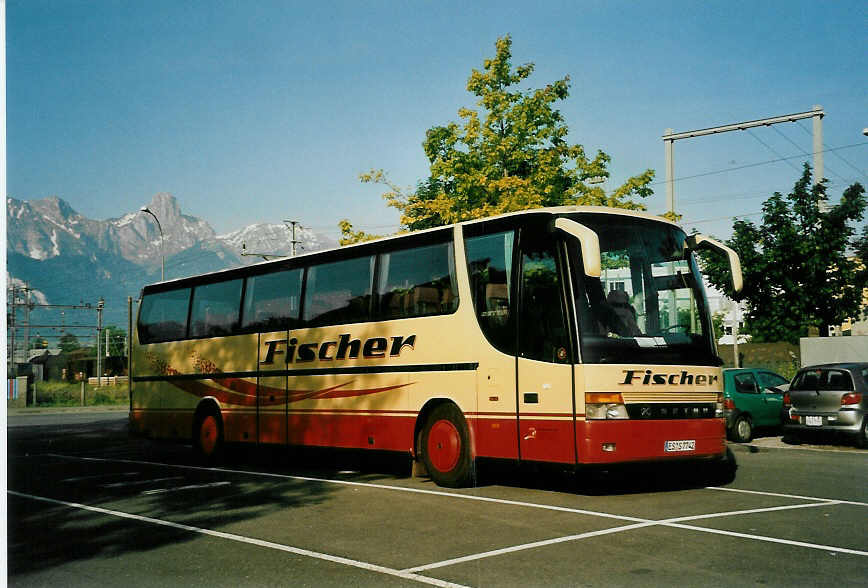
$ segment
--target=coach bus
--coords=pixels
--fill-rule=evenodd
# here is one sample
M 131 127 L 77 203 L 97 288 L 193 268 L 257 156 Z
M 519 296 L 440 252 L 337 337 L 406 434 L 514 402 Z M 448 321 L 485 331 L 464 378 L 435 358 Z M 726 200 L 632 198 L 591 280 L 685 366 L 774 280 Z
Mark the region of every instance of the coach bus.
M 729 256 L 735 290 L 742 288 L 737 254 L 701 234 L 688 237 L 678 225 L 645 213 L 598 207 L 558 207 L 512 213 L 254 265 L 148 285 L 143 290 L 134 337 L 130 416 L 132 430 L 152 437 L 188 440 L 206 460 L 216 457 L 226 442 L 384 450 L 409 455 L 441 486 L 471 484 L 478 457 L 573 466 L 685 459 L 716 460 L 726 455 L 722 379 L 703 284 L 693 251 L 705 245 L 722 249 Z

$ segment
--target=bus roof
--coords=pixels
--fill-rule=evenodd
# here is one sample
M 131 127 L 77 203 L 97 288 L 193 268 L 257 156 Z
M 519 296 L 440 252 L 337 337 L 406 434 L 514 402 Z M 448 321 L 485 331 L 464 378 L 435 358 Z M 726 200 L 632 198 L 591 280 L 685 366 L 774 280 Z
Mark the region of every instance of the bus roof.
M 348 250 L 359 247 L 365 247 L 375 243 L 380 244 L 403 238 L 450 229 L 458 225 L 465 226 L 511 217 L 535 214 L 547 214 L 553 216 L 568 214 L 583 213 L 603 214 L 627 216 L 668 224 L 680 228 L 677 224 L 663 217 L 644 212 L 620 208 L 597 206 L 559 206 L 522 210 L 478 219 L 474 219 L 437 227 L 382 237 L 374 240 L 361 242 L 335 248 L 300 254 L 292 258 L 286 257 L 258 262 L 254 264 L 177 278 L 149 284 L 155 286 L 187 281 L 208 276 L 245 271 L 254 271 L 260 266 L 280 265 L 286 263 L 288 259 L 299 260 L 309 257 L 320 256 L 329 252 L 340 250 Z

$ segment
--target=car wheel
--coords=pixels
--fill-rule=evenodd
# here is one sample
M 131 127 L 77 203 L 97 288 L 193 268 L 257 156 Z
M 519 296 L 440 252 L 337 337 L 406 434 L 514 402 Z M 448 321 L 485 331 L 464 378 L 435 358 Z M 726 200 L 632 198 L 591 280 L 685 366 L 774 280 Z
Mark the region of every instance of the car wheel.
M 786 444 L 793 445 L 800 445 L 801 441 L 797 434 L 790 432 L 785 432 L 782 437 L 782 442 Z
M 735 442 L 744 443 L 749 442 L 752 438 L 752 424 L 750 418 L 745 415 L 740 415 L 737 419 L 733 427 L 733 434 Z
M 857 442 L 858 447 L 865 449 L 868 449 L 868 416 L 864 417 Z

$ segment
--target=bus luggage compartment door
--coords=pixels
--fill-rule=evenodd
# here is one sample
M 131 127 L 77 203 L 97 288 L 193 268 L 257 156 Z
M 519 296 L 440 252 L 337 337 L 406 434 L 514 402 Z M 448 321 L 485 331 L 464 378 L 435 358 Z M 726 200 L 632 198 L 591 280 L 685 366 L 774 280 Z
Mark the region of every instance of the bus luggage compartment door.
M 575 463 L 575 431 L 574 427 L 572 366 L 568 364 L 557 364 L 518 358 L 518 398 L 520 454 L 522 460 L 565 463 Z

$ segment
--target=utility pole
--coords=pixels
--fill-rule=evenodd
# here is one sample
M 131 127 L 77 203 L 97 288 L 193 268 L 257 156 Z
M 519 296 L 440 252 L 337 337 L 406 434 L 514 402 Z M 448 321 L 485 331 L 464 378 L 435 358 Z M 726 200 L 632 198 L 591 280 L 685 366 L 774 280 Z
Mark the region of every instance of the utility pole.
M 818 184 L 823 180 L 824 176 L 823 147 L 823 140 L 822 123 L 823 113 L 821 105 L 814 105 L 813 111 L 820 114 L 813 116 L 813 150 L 814 172 L 814 185 Z
M 674 161 L 674 141 L 682 139 L 693 138 L 726 132 L 747 129 L 756 127 L 795 121 L 809 118 L 813 118 L 813 150 L 814 184 L 823 181 L 823 162 L 822 119 L 825 113 L 820 105 L 815 105 L 811 111 L 731 124 L 715 127 L 684 132 L 674 133 L 672 129 L 666 129 L 663 136 L 665 156 L 667 207 L 668 211 L 675 213 Z
M 733 343 L 734 365 L 735 368 L 741 368 L 738 348 L 739 325 L 740 317 L 740 303 L 735 301 L 733 309 L 733 324 L 732 329 Z
M 30 315 L 31 307 L 30 300 L 31 288 L 29 288 L 29 284 L 25 282 L 24 292 L 25 298 L 24 304 L 25 310 L 25 341 L 24 345 L 25 351 L 25 361 L 29 361 L 30 347 L 29 349 L 30 339 Z
M 102 362 L 100 346 L 101 342 L 102 318 L 102 314 L 104 306 L 104 300 L 101 296 L 97 304 L 97 326 L 96 341 L 97 345 L 96 350 L 96 368 L 98 381 L 96 386 L 101 386 L 102 380 Z
M 125 347 L 127 358 L 127 382 L 130 412 L 133 407 L 132 396 L 132 385 L 133 375 L 132 368 L 131 339 L 133 332 L 133 298 L 129 295 L 127 299 L 128 311 L 128 323 L 127 336 L 125 339 Z
M 300 222 L 293 220 L 286 220 L 286 219 L 282 222 L 290 224 L 287 228 L 289 228 L 291 232 L 291 255 L 292 257 L 296 256 L 296 244 L 301 243 L 301 241 L 296 239 L 296 226 L 299 226 L 301 228 Z
M 296 245 L 301 243 L 302 241 L 296 239 L 296 226 L 303 228 L 299 221 L 291 220 L 284 220 L 286 227 L 291 233 L 291 250 L 290 257 L 296 256 L 297 250 Z M 245 243 L 242 244 L 241 256 L 253 256 L 262 257 L 266 262 L 271 258 L 283 258 L 288 257 L 285 255 L 273 253 L 248 252 Z
M 16 315 L 16 303 L 15 299 L 16 295 L 16 288 L 13 286 L 11 290 L 10 305 L 10 310 L 8 316 L 8 326 L 10 330 L 9 343 L 9 353 L 10 355 L 8 373 L 14 378 L 17 374 L 15 359 L 15 337 L 16 327 L 15 323 Z

